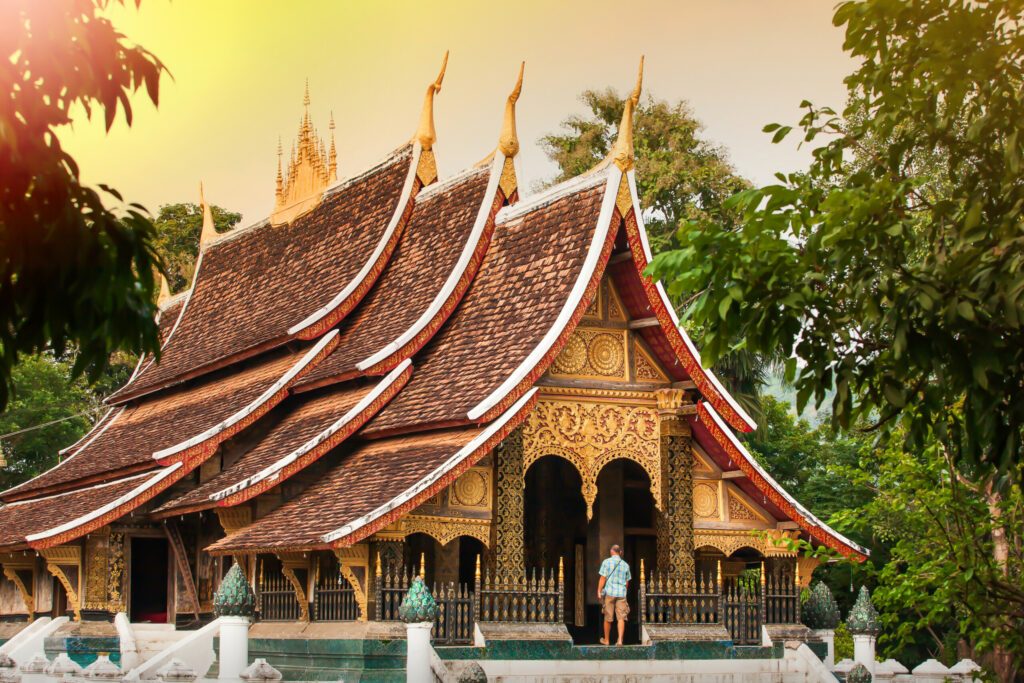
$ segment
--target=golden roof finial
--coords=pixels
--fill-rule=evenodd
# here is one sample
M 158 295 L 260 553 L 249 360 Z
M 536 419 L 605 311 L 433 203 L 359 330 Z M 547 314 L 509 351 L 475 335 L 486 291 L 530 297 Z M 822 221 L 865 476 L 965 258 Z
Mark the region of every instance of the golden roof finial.
M 427 88 L 419 125 L 414 138 L 419 142 L 423 150 L 430 150 L 436 139 L 436 133 L 434 125 L 433 108 L 434 94 L 440 92 L 446 69 L 449 54 L 446 50 L 440 71 L 436 79 Z
M 304 101 L 303 99 L 304 106 L 308 108 L 310 104 L 309 85 L 308 76 L 305 80 Z
M 516 126 L 516 112 L 515 107 L 522 90 L 525 60 L 520 67 L 516 83 L 506 102 L 502 129 L 499 139 L 498 147 L 506 157 L 510 158 L 515 156 L 518 152 L 520 147 Z
M 160 275 L 160 290 L 157 302 L 158 307 L 162 307 L 172 296 L 166 276 L 162 272 Z
M 277 152 L 278 159 L 277 164 L 276 189 L 275 198 L 278 203 L 283 199 L 283 183 L 282 164 L 281 166 L 283 150 L 282 149 L 282 144 L 280 136 L 279 137 Z
M 635 110 L 639 103 L 643 78 L 644 57 L 641 56 L 635 88 L 624 104 L 624 109 L 616 141 L 608 157 L 624 172 L 633 168 L 634 162 L 633 118 Z
M 204 247 L 219 236 L 215 228 L 212 213 L 212 209 L 205 199 L 203 184 L 200 182 L 199 190 L 200 194 L 200 206 L 203 212 L 203 220 L 200 238 L 200 248 Z
M 332 115 L 330 128 L 331 132 L 330 153 L 324 140 L 320 138 L 311 118 L 309 110 L 310 100 L 309 87 L 307 78 L 303 98 L 304 112 L 300 120 L 296 138 L 293 142 L 284 174 L 280 170 L 282 153 L 279 141 L 279 168 L 274 209 L 271 215 L 271 224 L 276 225 L 287 223 L 315 208 L 321 200 L 325 190 L 332 182 L 337 180 L 336 165 L 336 150 L 333 134 L 335 128 Z

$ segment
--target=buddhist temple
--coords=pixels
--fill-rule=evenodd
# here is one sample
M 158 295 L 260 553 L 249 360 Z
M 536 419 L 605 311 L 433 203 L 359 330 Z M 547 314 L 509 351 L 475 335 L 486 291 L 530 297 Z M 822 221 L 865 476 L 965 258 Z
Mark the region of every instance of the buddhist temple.
M 83 439 L 63 450 L 58 466 L 0 495 L 0 615 L 5 622 L 66 615 L 74 621 L 110 622 L 121 611 L 132 621 L 193 627 L 213 619 L 213 595 L 233 563 L 241 566 L 257 597 L 259 623 L 322 624 L 324 633 L 391 623 L 412 576 L 423 576 L 446 616 L 433 635 L 439 645 L 469 644 L 510 624 L 535 624 L 576 643 L 594 642 L 598 631 L 597 568 L 614 542 L 633 569 L 629 641 L 638 642 L 664 624 L 711 630 L 738 646 L 760 644 L 761 625 L 799 623 L 799 596 L 820 561 L 795 549 L 797 538 L 860 561 L 867 552 L 812 515 L 755 461 L 740 438 L 757 426 L 700 358 L 660 283 L 643 274 L 652 257 L 635 180 L 632 132 L 641 79 L 627 100 L 616 143 L 606 159 L 587 173 L 532 194 L 518 184 L 516 108 L 530 91 L 521 69 L 507 100 L 492 102 L 496 146 L 481 145 L 479 164 L 446 177 L 437 174 L 445 143 L 434 130 L 433 100 L 443 96 L 444 66 L 427 88 L 421 116 L 408 112 L 413 135 L 372 167 L 348 175 L 336 151 L 333 120 L 319 132 L 305 105 L 293 147 L 279 146 L 277 179 L 267 178 L 268 219 L 218 235 L 204 196 L 205 223 L 194 278 L 185 292 L 160 296 L 160 358 L 143 357 L 128 382 L 107 399 L 108 411 Z

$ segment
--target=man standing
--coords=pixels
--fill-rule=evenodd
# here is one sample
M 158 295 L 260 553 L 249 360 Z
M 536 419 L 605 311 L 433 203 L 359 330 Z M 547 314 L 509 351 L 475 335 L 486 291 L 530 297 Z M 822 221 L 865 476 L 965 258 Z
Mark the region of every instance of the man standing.
M 610 641 L 610 629 L 613 621 L 618 620 L 618 638 L 617 645 L 622 646 L 626 622 L 629 612 L 629 606 L 626 599 L 628 583 L 631 579 L 630 566 L 622 559 L 620 546 L 616 544 L 611 547 L 610 556 L 603 561 L 599 569 L 598 600 L 602 605 L 604 618 L 604 637 L 599 641 L 604 645 L 608 645 Z

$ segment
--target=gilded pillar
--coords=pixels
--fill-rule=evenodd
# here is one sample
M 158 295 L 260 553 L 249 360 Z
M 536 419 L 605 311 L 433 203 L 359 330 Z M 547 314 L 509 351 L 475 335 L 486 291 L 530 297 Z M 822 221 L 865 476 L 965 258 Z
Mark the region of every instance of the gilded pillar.
M 692 438 L 689 424 L 683 419 L 682 410 L 686 393 L 681 389 L 663 389 L 656 392 L 660 422 L 660 439 L 665 501 L 658 519 L 658 563 L 660 571 L 666 571 L 675 576 L 693 578 L 695 571 L 693 516 Z
M 524 545 L 524 466 L 522 433 L 521 429 L 517 429 L 502 442 L 495 450 L 497 474 L 496 478 L 497 496 L 497 504 L 494 511 L 495 516 L 493 554 L 494 569 L 500 572 L 520 577 L 525 576 Z

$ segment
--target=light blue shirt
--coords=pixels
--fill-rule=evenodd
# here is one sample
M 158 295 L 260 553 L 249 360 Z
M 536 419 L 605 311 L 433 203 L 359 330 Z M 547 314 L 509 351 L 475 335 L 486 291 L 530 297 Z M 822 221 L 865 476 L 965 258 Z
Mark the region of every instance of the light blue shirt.
M 605 577 L 606 581 L 604 588 L 605 596 L 624 598 L 627 594 L 627 583 L 632 578 L 628 563 L 623 560 L 618 556 L 612 556 L 604 560 L 601 565 L 599 571 L 600 576 Z

